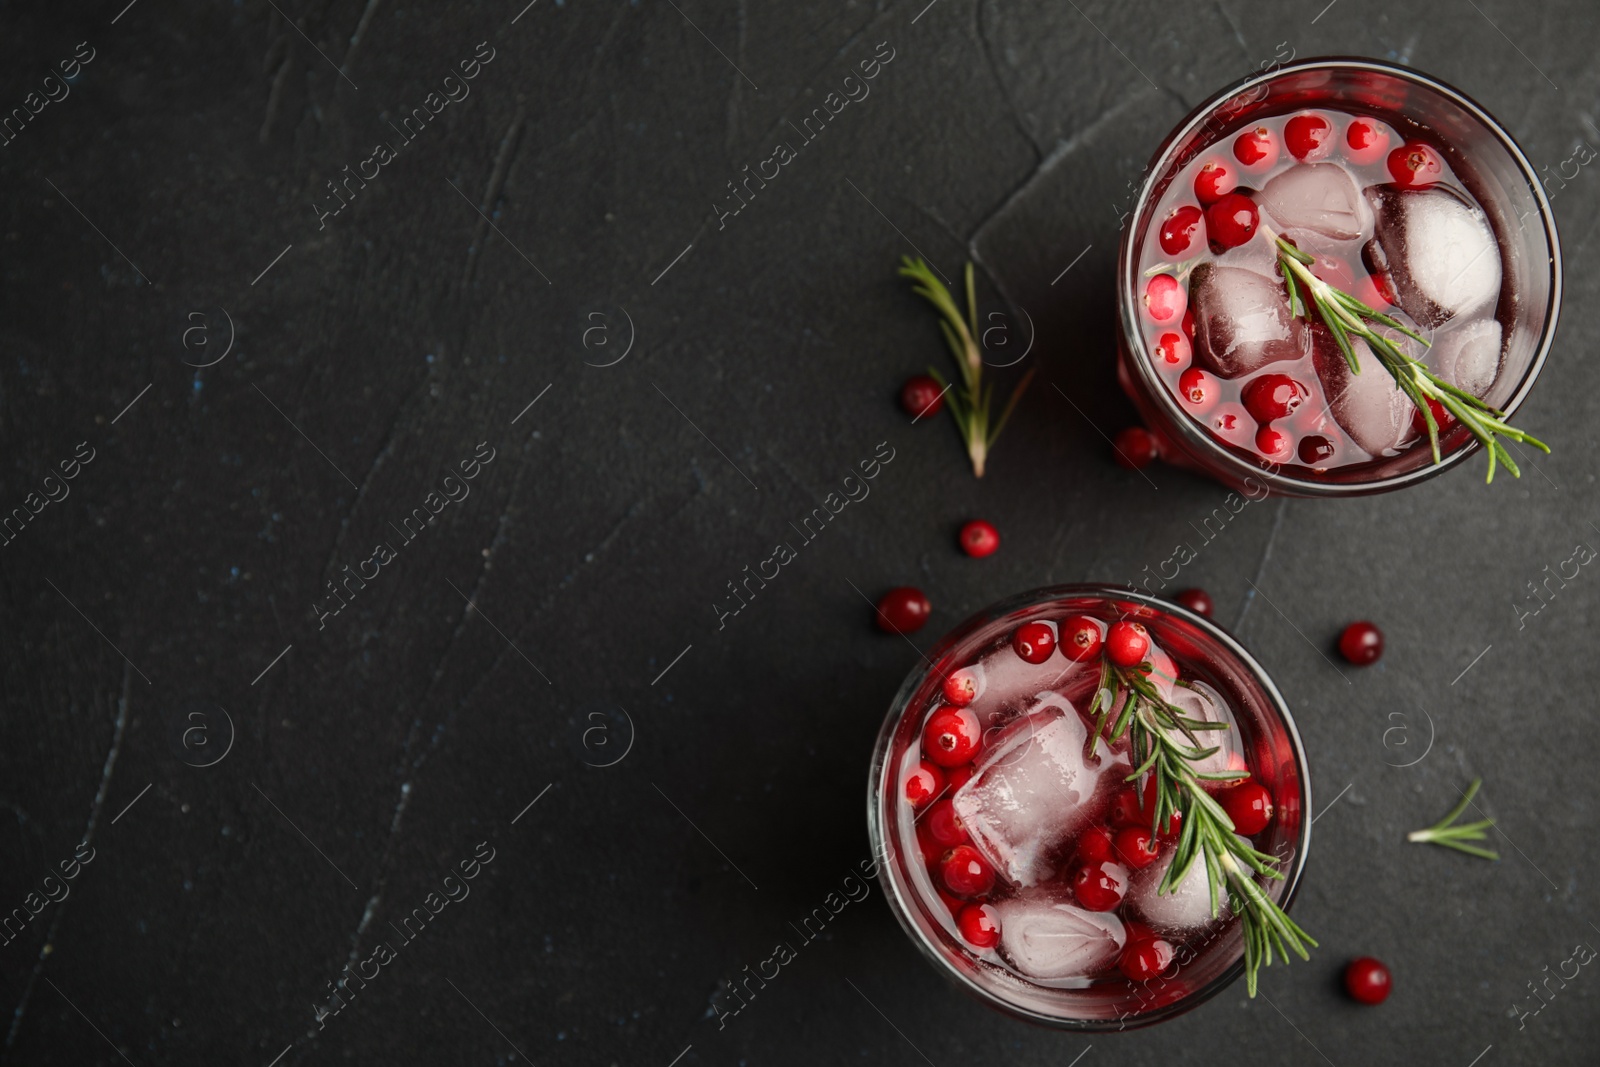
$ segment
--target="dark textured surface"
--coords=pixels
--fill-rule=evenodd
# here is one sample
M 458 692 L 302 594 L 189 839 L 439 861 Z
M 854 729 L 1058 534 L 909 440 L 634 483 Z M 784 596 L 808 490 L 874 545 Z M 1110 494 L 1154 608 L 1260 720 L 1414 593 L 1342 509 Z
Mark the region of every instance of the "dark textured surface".
M 1600 1038 L 1593 967 L 1536 1002 L 1530 988 L 1599 934 L 1591 567 L 1518 628 L 1526 584 L 1599 537 L 1594 470 L 1599 321 L 1593 258 L 1600 179 L 1586 166 L 1555 197 L 1569 285 L 1557 349 L 1521 420 L 1555 447 L 1523 480 L 1481 485 L 1481 459 L 1412 491 L 1349 503 L 1268 500 L 1250 507 L 1184 571 L 1275 675 L 1300 719 L 1321 814 L 1296 917 L 1323 942 L 1315 956 L 1150 1031 L 1088 1039 L 1031 1029 L 967 1001 L 919 959 L 874 890 L 720 1029 L 709 998 L 759 960 L 867 854 L 861 801 L 870 742 L 914 651 L 872 629 L 863 596 L 915 582 L 936 604 L 921 643 L 1000 596 L 1048 582 L 1127 579 L 1167 557 L 1223 491 L 1168 468 L 1143 478 L 1111 466 L 1104 438 L 1131 417 L 1111 378 L 1112 266 L 1126 187 L 1170 125 L 1216 87 L 1292 50 L 1398 58 L 1458 85 L 1504 120 L 1540 168 L 1600 143 L 1594 8 L 1587 3 L 1081 3 L 713 4 L 704 0 L 476 5 L 355 0 L 3 6 L 1 107 L 15 107 L 86 39 L 94 60 L 0 152 L 5 201 L 0 330 L 0 507 L 16 507 L 83 441 L 95 458 L 0 554 L 5 619 L 0 734 L 0 908 L 20 907 L 87 835 L 94 858 L 0 955 L 0 1058 L 14 1064 L 389 1063 L 694 1064 L 933 1063 L 1588 1063 Z M 1003 294 L 1037 314 L 1040 378 L 978 484 L 945 420 L 909 427 L 892 400 L 902 378 L 941 357 L 930 317 L 891 272 L 913 243 L 950 274 L 975 254 L 996 310 Z M 895 460 L 753 603 L 717 627 L 726 587 L 884 440 Z M 894 60 L 752 204 L 720 226 L 711 204 L 884 41 Z M 311 204 L 485 40 L 493 62 L 323 230 Z M 341 964 L 365 957 L 483 841 L 495 859 L 321 1031 L 312 1013 Z M 364 559 L 482 441 L 496 456 L 432 525 L 319 630 L 323 584 Z M 1501 863 L 1403 844 L 1481 774 Z M 1372 952 L 1392 964 L 1397 991 L 1382 1009 L 1357 1009 L 1335 990 L 1342 960 Z M 1337 628 L 1359 616 L 1386 627 L 1389 654 L 1365 672 L 1328 661 Z M 975 514 L 997 523 L 1005 545 L 983 562 L 956 553 L 953 528 Z

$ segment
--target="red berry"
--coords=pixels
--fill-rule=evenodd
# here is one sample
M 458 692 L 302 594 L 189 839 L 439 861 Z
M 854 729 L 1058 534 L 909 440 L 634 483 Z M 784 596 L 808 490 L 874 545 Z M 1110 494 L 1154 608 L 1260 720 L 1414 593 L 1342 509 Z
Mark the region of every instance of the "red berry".
M 1159 457 L 1159 445 L 1154 435 L 1142 427 L 1135 426 L 1125 428 L 1117 434 L 1114 442 L 1114 460 L 1118 465 L 1128 469 L 1139 469 L 1147 466 Z
M 1142 936 L 1135 938 L 1130 938 L 1119 957 L 1118 965 L 1123 974 L 1132 982 L 1147 982 L 1161 975 L 1171 966 L 1175 955 L 1174 947 L 1165 939 L 1155 936 Z
M 1180 397 L 1191 406 L 1203 410 L 1215 402 L 1218 390 L 1212 378 L 1197 367 L 1190 367 L 1180 375 L 1178 388 Z
M 944 787 L 944 777 L 937 766 L 926 760 L 921 760 L 917 768 L 908 775 L 905 788 L 906 798 L 914 809 L 920 809 L 928 804 Z
M 1114 910 L 1121 902 L 1128 888 L 1129 873 L 1126 867 L 1112 861 L 1102 861 L 1081 866 L 1074 875 L 1072 883 L 1074 895 L 1080 906 L 1089 911 L 1104 912 Z
M 1242 400 L 1247 410 L 1258 422 L 1263 424 L 1288 417 L 1299 407 L 1309 394 L 1308 388 L 1286 374 L 1269 373 L 1259 375 L 1246 384 L 1242 392 Z
M 1369 1005 L 1379 1004 L 1388 998 L 1392 987 L 1392 977 L 1390 971 L 1381 961 L 1370 957 L 1362 957 L 1349 962 L 1344 973 L 1344 984 L 1349 995 L 1358 1002 Z
M 1333 456 L 1336 450 L 1334 445 L 1325 437 L 1320 435 L 1310 435 L 1302 439 L 1298 447 L 1299 458 L 1304 463 L 1311 466 L 1315 466 L 1324 462 Z
M 1132 784 L 1122 788 L 1114 795 L 1111 810 L 1111 825 L 1116 829 L 1149 825 L 1149 819 L 1146 810 L 1142 805 L 1139 791 Z
M 1158 836 L 1160 840 L 1170 842 L 1175 841 L 1181 836 L 1182 818 L 1181 812 L 1174 811 L 1168 814 L 1167 822 L 1159 828 Z
M 1082 662 L 1092 659 L 1099 653 L 1103 640 L 1101 631 L 1096 621 L 1085 616 L 1072 616 L 1060 623 L 1060 633 L 1058 643 L 1063 656 L 1074 662 Z
M 1181 317 L 1186 307 L 1187 294 L 1182 284 L 1171 274 L 1162 273 L 1151 278 L 1147 284 L 1144 302 L 1147 313 L 1153 321 L 1160 323 L 1175 322 Z
M 1246 195 L 1239 193 L 1227 193 L 1206 209 L 1206 216 L 1208 237 L 1213 250 L 1218 253 L 1244 244 L 1253 238 L 1258 226 L 1258 213 L 1255 203 Z
M 1159 228 L 1159 245 L 1167 256 L 1180 256 L 1189 249 L 1202 216 L 1200 208 L 1193 205 L 1183 205 L 1173 210 Z
M 1347 148 L 1346 156 L 1354 165 L 1365 166 L 1374 163 L 1383 156 L 1388 147 L 1390 139 L 1387 128 L 1375 120 L 1358 116 L 1346 129 L 1345 140 Z
M 1259 833 L 1271 822 L 1275 809 L 1270 795 L 1266 788 L 1254 780 L 1249 780 L 1222 792 L 1216 798 L 1233 823 L 1237 833 L 1247 838 Z
M 1172 367 L 1182 368 L 1188 365 L 1192 357 L 1192 344 L 1183 334 L 1169 331 L 1161 334 L 1157 340 L 1155 347 L 1155 353 L 1161 362 Z M 1186 323 L 1192 320 L 1190 314 L 1186 309 L 1185 316 Z
M 1181 328 L 1183 333 L 1192 344 L 1194 340 L 1195 330 L 1194 319 L 1192 309 L 1186 308 L 1181 321 Z
M 879 627 L 885 631 L 904 634 L 918 630 L 927 622 L 931 611 L 931 605 L 925 594 L 913 587 L 898 587 L 887 592 L 878 602 L 876 616 Z
M 904 410 L 915 418 L 927 415 L 935 415 L 943 408 L 943 388 L 930 376 L 914 376 L 906 381 L 900 393 L 900 401 Z
M 946 888 L 956 896 L 969 899 L 984 896 L 993 888 L 996 876 L 994 871 L 973 846 L 964 843 L 952 849 L 940 860 L 939 867 L 940 876 Z
M 1438 400 L 1429 397 L 1425 397 L 1428 408 L 1433 417 L 1438 432 L 1442 434 L 1454 425 L 1455 420 Z M 1412 421 L 1413 430 L 1419 435 L 1426 436 L 1427 432 L 1427 424 L 1420 408 L 1414 410 Z
M 925 826 L 917 825 L 916 830 L 916 839 L 920 853 L 925 864 L 931 869 L 935 869 L 944 852 L 943 848 L 931 839 L 926 832 Z
M 1146 826 L 1124 828 L 1116 836 L 1114 846 L 1117 860 L 1132 869 L 1142 869 L 1148 866 L 1158 858 L 1159 848 L 1157 841 Z
M 975 767 L 970 763 L 949 769 L 946 773 L 946 785 L 950 793 L 954 793 L 967 783 L 975 775 Z
M 1234 156 L 1245 169 L 1259 173 L 1270 169 L 1279 159 L 1279 145 L 1277 139 L 1271 130 L 1263 126 L 1258 126 L 1239 135 L 1234 142 L 1233 149 Z
M 1368 666 L 1374 663 L 1381 657 L 1384 647 L 1384 639 L 1381 630 L 1368 620 L 1350 623 L 1341 634 L 1338 644 L 1341 655 L 1349 662 L 1358 666 Z
M 992 524 L 982 520 L 974 520 L 963 525 L 958 536 L 959 545 L 969 557 L 982 558 L 991 555 L 998 549 L 1000 541 L 998 532 Z
M 1105 639 L 1106 655 L 1112 664 L 1121 667 L 1133 667 L 1143 662 L 1150 651 L 1151 643 L 1147 630 L 1141 624 L 1125 621 L 1111 623 Z
M 935 890 L 940 900 L 952 916 L 957 916 L 967 906 L 967 902 L 950 894 L 942 886 L 935 884 Z
M 1286 462 L 1294 457 L 1296 444 L 1293 435 L 1279 428 L 1268 426 L 1258 428 L 1255 437 L 1255 445 L 1258 452 L 1264 457 L 1275 462 Z
M 977 675 L 972 670 L 964 668 L 952 673 L 946 677 L 942 685 L 943 697 L 950 703 L 959 707 L 965 707 L 977 697 L 980 691 Z
M 1032 622 L 1022 625 L 1014 634 L 1012 644 L 1017 655 L 1030 664 L 1039 664 L 1049 658 L 1056 646 L 1056 639 L 1054 631 L 1046 622 Z
M 1101 827 L 1092 827 L 1079 838 L 1076 853 L 1077 862 L 1083 865 L 1112 860 L 1114 847 L 1112 834 L 1108 829 Z
M 1178 592 L 1173 599 L 1178 603 L 1196 614 L 1209 618 L 1213 616 L 1214 609 L 1214 603 L 1211 597 L 1205 590 L 1197 588 L 1190 588 Z
M 942 767 L 955 767 L 971 761 L 981 747 L 981 728 L 976 715 L 966 708 L 942 706 L 929 719 L 923 732 L 923 748 L 929 760 Z
M 1245 446 L 1249 445 L 1253 439 L 1254 424 L 1241 404 L 1227 403 L 1219 406 L 1210 414 L 1209 426 L 1214 435 L 1225 441 L 1236 445 Z
M 1416 188 L 1432 184 L 1443 175 L 1443 164 L 1436 152 L 1429 146 L 1419 142 L 1409 142 L 1392 150 L 1387 157 L 1387 167 L 1396 184 L 1406 188 Z
M 1284 130 L 1284 144 L 1295 158 L 1303 162 L 1313 162 L 1324 158 L 1331 153 L 1333 145 L 1332 139 L 1333 127 L 1327 118 L 1315 113 L 1295 115 L 1286 124 Z
M 1223 196 L 1233 191 L 1237 185 L 1237 173 L 1232 165 L 1220 159 L 1210 160 L 1203 164 L 1197 173 L 1193 183 L 1194 192 L 1202 205 L 1210 205 L 1215 203 Z
M 969 944 L 979 949 L 993 948 L 1000 940 L 1000 926 L 997 909 L 987 904 L 969 904 L 964 907 L 957 917 L 957 927 L 961 937 Z
M 970 842 L 971 838 L 955 813 L 952 801 L 946 797 L 934 803 L 922 819 L 922 823 L 930 840 L 945 849 L 953 848 Z

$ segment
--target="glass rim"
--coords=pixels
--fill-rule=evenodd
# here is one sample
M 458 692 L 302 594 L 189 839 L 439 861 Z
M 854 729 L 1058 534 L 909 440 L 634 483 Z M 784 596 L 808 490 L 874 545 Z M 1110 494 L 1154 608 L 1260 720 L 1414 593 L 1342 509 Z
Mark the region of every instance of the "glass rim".
M 1134 369 L 1146 391 L 1168 416 L 1171 428 L 1239 481 L 1258 477 L 1278 492 L 1305 497 L 1352 497 L 1394 490 L 1433 478 L 1481 451 L 1481 442 L 1472 437 L 1437 463 L 1428 463 L 1404 473 L 1362 482 L 1325 482 L 1282 474 L 1280 465 L 1251 463 L 1211 437 L 1179 404 L 1155 374 L 1153 361 L 1137 317 L 1137 267 L 1129 253 L 1136 236 L 1134 225 L 1151 202 L 1154 185 L 1168 164 L 1175 147 L 1206 120 L 1219 105 L 1242 92 L 1292 75 L 1321 70 L 1368 70 L 1402 79 L 1434 93 L 1462 108 L 1502 146 L 1531 190 L 1549 250 L 1550 288 L 1544 324 L 1532 358 L 1513 394 L 1503 407 L 1507 421 L 1514 416 L 1533 388 L 1552 348 L 1561 305 L 1563 270 L 1559 238 L 1551 205 L 1531 163 L 1512 135 L 1491 114 L 1468 95 L 1440 79 L 1400 65 L 1370 58 L 1338 55 L 1309 58 L 1240 79 L 1220 89 L 1196 106 L 1160 143 L 1147 168 L 1118 252 L 1118 300 L 1122 329 Z
M 1121 1019 L 1081 1019 L 1035 1011 L 1012 1002 L 979 983 L 940 954 L 910 916 L 921 904 L 907 898 L 912 892 L 890 876 L 888 865 L 898 857 L 888 849 L 889 833 L 885 795 L 892 793 L 888 780 L 894 769 L 888 756 L 899 725 L 917 688 L 947 647 L 1011 612 L 1073 597 L 1134 602 L 1193 625 L 1219 644 L 1254 679 L 1266 697 L 1266 707 L 1285 731 L 1299 777 L 1302 819 L 1295 855 L 1285 873 L 1285 887 L 1278 904 L 1287 913 L 1297 894 L 1310 848 L 1312 799 L 1309 764 L 1298 729 L 1285 699 L 1261 664 L 1234 637 L 1213 621 L 1177 604 L 1129 586 L 1080 583 L 1038 587 L 988 605 L 953 628 L 924 656 L 925 663 L 913 668 L 896 692 L 875 743 L 869 771 L 867 797 L 869 840 L 885 897 L 891 911 L 917 949 L 942 973 L 975 998 L 1013 1017 L 1051 1028 L 1084 1032 L 1114 1032 L 1141 1028 L 1185 1013 L 1217 995 L 1240 977 L 1246 967 L 1243 954 L 1209 982 L 1176 1001 Z

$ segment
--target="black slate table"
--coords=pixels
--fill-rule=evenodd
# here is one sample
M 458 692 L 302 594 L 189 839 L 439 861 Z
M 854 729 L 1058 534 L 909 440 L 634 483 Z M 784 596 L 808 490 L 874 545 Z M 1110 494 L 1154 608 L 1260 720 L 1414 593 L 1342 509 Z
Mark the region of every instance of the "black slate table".
M 0 1059 L 15 1064 L 322 1064 L 1288 1063 L 1571 1064 L 1594 1062 L 1600 978 L 1546 979 L 1599 935 L 1593 567 L 1534 601 L 1529 588 L 1600 537 L 1594 466 L 1600 387 L 1594 258 L 1600 176 L 1571 160 L 1600 143 L 1595 9 L 1585 2 L 1005 3 L 457 3 L 107 0 L 86 5 L 6 5 L 0 347 L 0 507 L 38 509 L 0 547 L 4 607 L 0 907 L 13 917 L 0 958 Z M 1555 452 L 1484 488 L 1481 458 L 1411 491 L 1345 503 L 1274 499 L 1252 504 L 1184 570 L 1286 691 L 1310 752 L 1318 820 L 1297 918 L 1323 941 L 1317 954 L 1146 1032 L 1088 1037 L 1034 1030 L 968 1001 L 922 962 L 874 890 L 848 907 L 736 1016 L 718 1019 L 712 996 L 756 965 L 865 858 L 864 783 L 870 744 L 915 650 L 873 628 L 866 600 L 899 583 L 927 589 L 935 614 L 919 645 L 1000 596 L 1054 581 L 1127 581 L 1168 556 L 1224 491 L 1176 469 L 1119 470 L 1104 437 L 1133 418 L 1113 379 L 1113 262 L 1129 185 L 1175 120 L 1221 85 L 1287 55 L 1360 54 L 1414 65 L 1459 86 L 1499 116 L 1552 181 L 1569 286 L 1556 348 L 1522 418 Z M 977 259 L 986 308 L 1032 311 L 1039 378 L 978 483 L 945 419 L 910 425 L 893 400 L 903 378 L 944 359 L 930 316 L 892 272 L 907 252 L 952 272 Z M 734 615 L 730 591 L 859 461 L 891 453 L 875 482 Z M 1500 863 L 1404 843 L 1480 776 Z M 751 196 L 733 190 L 866 61 L 876 75 Z M 1394 968 L 1395 995 L 1379 1009 L 1357 1008 L 1336 989 L 1343 960 L 1370 952 Z M 1365 616 L 1389 634 L 1382 663 L 1356 671 L 1331 654 L 1342 624 Z M 1002 551 L 980 562 L 955 551 L 953 529 L 977 515 L 1001 528 Z M 378 975 L 319 1021 L 346 963 Z

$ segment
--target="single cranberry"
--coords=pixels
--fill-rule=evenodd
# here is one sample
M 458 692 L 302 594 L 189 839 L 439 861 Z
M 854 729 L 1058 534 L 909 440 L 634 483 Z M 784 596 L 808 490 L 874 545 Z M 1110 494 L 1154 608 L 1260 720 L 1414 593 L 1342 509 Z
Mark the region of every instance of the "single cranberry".
M 944 853 L 944 849 L 930 838 L 925 827 L 919 824 L 916 828 L 916 839 L 920 853 L 925 864 L 931 869 L 936 869 L 939 861 Z
M 1085 616 L 1071 616 L 1059 624 L 1060 632 L 1058 643 L 1063 656 L 1074 662 L 1083 662 L 1094 658 L 1100 651 L 1103 639 L 1099 624 L 1094 620 Z
M 956 896 L 968 899 L 984 896 L 994 887 L 996 877 L 995 872 L 972 845 L 964 844 L 951 849 L 940 861 L 939 873 L 946 888 Z
M 931 605 L 925 594 L 913 587 L 897 587 L 884 594 L 877 605 L 876 615 L 879 627 L 885 631 L 904 634 L 918 630 L 927 622 L 931 612 Z
M 1294 457 L 1296 445 L 1293 435 L 1277 427 L 1263 426 L 1258 429 L 1255 436 L 1255 445 L 1258 452 L 1264 457 L 1275 462 L 1285 462 Z
M 1211 597 L 1205 590 L 1197 588 L 1190 588 L 1178 592 L 1174 598 L 1177 603 L 1197 614 L 1207 618 L 1212 617 L 1214 612 L 1214 603 Z
M 900 393 L 900 401 L 904 410 L 915 418 L 937 414 L 943 407 L 943 388 L 933 378 L 924 375 L 911 377 L 904 384 Z
M 1141 826 L 1148 826 L 1150 820 L 1146 809 L 1142 806 L 1139 790 L 1130 784 L 1122 788 L 1114 795 L 1111 808 L 1110 817 L 1112 827 L 1118 829 Z
M 1175 842 L 1181 836 L 1182 818 L 1182 812 L 1174 811 L 1168 814 L 1167 822 L 1158 828 L 1158 836 L 1161 841 L 1168 842 Z
M 1295 116 L 1286 123 L 1284 130 L 1284 145 L 1294 157 L 1303 162 L 1313 162 L 1324 158 L 1331 153 L 1333 145 L 1332 138 L 1333 128 L 1328 119 L 1319 114 L 1308 113 Z
M 1147 284 L 1144 300 L 1146 310 L 1152 320 L 1159 323 L 1176 322 L 1185 311 L 1187 296 L 1184 287 L 1172 274 L 1162 273 L 1151 278 Z
M 1241 404 L 1234 403 L 1224 403 L 1210 413 L 1209 426 L 1214 435 L 1227 442 L 1241 446 L 1248 446 L 1253 439 L 1255 424 Z
M 981 688 L 977 674 L 972 669 L 964 668 L 951 673 L 945 679 L 942 686 L 944 698 L 950 703 L 959 707 L 964 707 L 971 703 L 979 694 Z
M 1384 638 L 1380 628 L 1368 621 L 1357 621 L 1348 625 L 1340 635 L 1338 645 L 1341 655 L 1349 662 L 1358 666 L 1368 666 L 1374 663 L 1381 657 L 1384 647 Z
M 1119 621 L 1111 624 L 1105 638 L 1106 656 L 1113 665 L 1126 668 L 1136 666 L 1144 661 L 1150 650 L 1151 644 L 1147 630 L 1140 624 L 1127 621 Z
M 1358 117 L 1351 122 L 1345 132 L 1346 157 L 1351 163 L 1361 166 L 1373 164 L 1387 151 L 1390 140 L 1389 132 L 1384 125 L 1370 118 Z
M 922 819 L 922 823 L 930 840 L 947 850 L 971 842 L 970 836 L 956 814 L 951 800 L 946 797 L 935 802 Z
M 1079 839 L 1076 851 L 1077 862 L 1083 865 L 1111 860 L 1114 854 L 1114 844 L 1112 834 L 1108 829 L 1096 826 L 1085 831 Z
M 936 884 L 935 890 L 940 900 L 952 916 L 958 916 L 963 909 L 967 906 L 967 902 L 951 894 L 941 886 Z
M 977 717 L 971 710 L 946 705 L 941 707 L 930 716 L 923 733 L 923 748 L 929 760 L 942 767 L 955 767 L 972 760 L 981 747 L 981 728 Z
M 1074 895 L 1080 906 L 1089 911 L 1108 912 L 1119 906 L 1127 890 L 1129 873 L 1126 867 L 1112 861 L 1103 861 L 1082 865 L 1074 875 L 1072 883 Z
M 1314 466 L 1324 462 L 1333 456 L 1336 450 L 1334 445 L 1325 437 L 1320 435 L 1310 435 L 1303 438 L 1298 447 L 1298 452 L 1300 460 L 1307 465 Z
M 947 770 L 945 777 L 947 790 L 953 794 L 968 782 L 976 774 L 973 764 L 968 763 Z
M 1159 847 L 1157 840 L 1146 826 L 1124 828 L 1116 835 L 1114 846 L 1117 860 L 1132 869 L 1143 869 L 1158 859 Z
M 1000 924 L 997 911 L 992 905 L 980 904 L 966 904 L 957 917 L 957 926 L 961 936 L 968 944 L 981 949 L 993 948 L 1000 940 Z
M 1190 367 L 1180 375 L 1178 389 L 1180 397 L 1191 406 L 1203 410 L 1215 402 L 1218 390 L 1213 378 L 1197 367 Z
M 1172 211 L 1160 227 L 1158 236 L 1160 246 L 1166 255 L 1176 257 L 1181 255 L 1189 249 L 1202 217 L 1201 209 L 1193 205 L 1182 205 Z
M 998 532 L 992 524 L 982 520 L 973 520 L 962 526 L 958 536 L 959 545 L 969 557 L 982 558 L 991 555 L 998 549 L 1000 541 Z
M 1234 824 L 1236 832 L 1246 837 L 1251 837 L 1261 832 L 1272 820 L 1275 809 L 1269 792 L 1259 782 L 1249 780 L 1219 793 L 1217 798 L 1222 807 Z
M 1157 357 L 1168 366 L 1180 368 L 1186 367 L 1192 359 L 1192 344 L 1182 333 L 1168 331 L 1161 334 L 1157 340 L 1155 347 Z M 1191 318 L 1190 313 L 1186 310 L 1186 321 Z
M 1056 637 L 1052 628 L 1045 622 L 1030 622 L 1018 628 L 1013 637 L 1012 646 L 1017 655 L 1030 664 L 1043 663 L 1054 652 L 1056 645 Z
M 1140 469 L 1148 466 L 1159 457 L 1159 447 L 1157 439 L 1147 430 L 1140 426 L 1126 427 L 1117 434 L 1114 443 L 1114 460 L 1118 465 L 1128 469 Z
M 1392 280 L 1387 273 L 1379 272 L 1369 276 L 1375 295 L 1390 306 L 1398 306 L 1398 301 L 1393 286 Z M 1369 305 L 1376 307 L 1381 307 L 1381 305 Z
M 1159 977 L 1171 966 L 1175 955 L 1174 947 L 1170 942 L 1157 936 L 1144 936 L 1136 938 L 1129 938 L 1118 959 L 1118 967 L 1129 980 L 1135 982 L 1147 982 Z
M 1454 425 L 1455 419 L 1439 401 L 1431 397 L 1424 397 L 1439 433 L 1443 434 Z M 1421 409 L 1417 408 L 1413 411 L 1412 423 L 1413 431 L 1425 437 L 1427 433 L 1427 424 Z
M 1443 165 L 1437 153 L 1429 146 L 1420 142 L 1409 142 L 1392 150 L 1387 157 L 1387 166 L 1390 174 L 1398 185 L 1407 188 L 1416 188 L 1435 183 L 1443 174 Z
M 1195 333 L 1194 319 L 1192 309 L 1186 308 L 1181 321 L 1181 327 L 1182 331 L 1188 340 L 1193 344 Z
M 1157 803 L 1157 792 L 1155 779 L 1153 775 L 1146 778 L 1142 793 L 1138 794 L 1135 822 L 1128 824 L 1149 828 Z M 1159 837 L 1163 839 L 1175 838 L 1181 826 L 1181 813 L 1175 811 L 1169 812 L 1166 822 L 1157 828 Z
M 1278 140 L 1271 130 L 1264 126 L 1257 126 L 1240 134 L 1233 143 L 1233 155 L 1245 169 L 1257 173 L 1267 171 L 1277 162 L 1280 152 Z
M 1263 424 L 1287 417 L 1295 411 L 1309 395 L 1308 388 L 1287 374 L 1269 373 L 1259 375 L 1246 384 L 1242 392 L 1242 399 L 1247 410 L 1258 422 Z
M 1352 960 L 1347 966 L 1344 973 L 1345 988 L 1351 997 L 1362 1004 L 1373 1005 L 1380 1004 L 1388 998 L 1392 987 L 1392 977 L 1388 968 L 1379 960 L 1368 956 Z
M 1206 209 L 1206 214 L 1208 238 L 1214 252 L 1218 253 L 1245 244 L 1254 237 L 1258 226 L 1258 213 L 1255 203 L 1246 195 L 1239 193 L 1227 193 Z
M 926 760 L 921 760 L 917 768 L 908 775 L 905 788 L 905 795 L 913 809 L 921 809 L 937 796 L 944 787 L 944 777 L 937 766 Z
M 1227 194 L 1233 192 L 1237 185 L 1237 173 L 1232 165 L 1220 159 L 1213 159 L 1204 163 L 1196 174 L 1193 184 L 1195 195 L 1202 205 L 1211 205 Z

